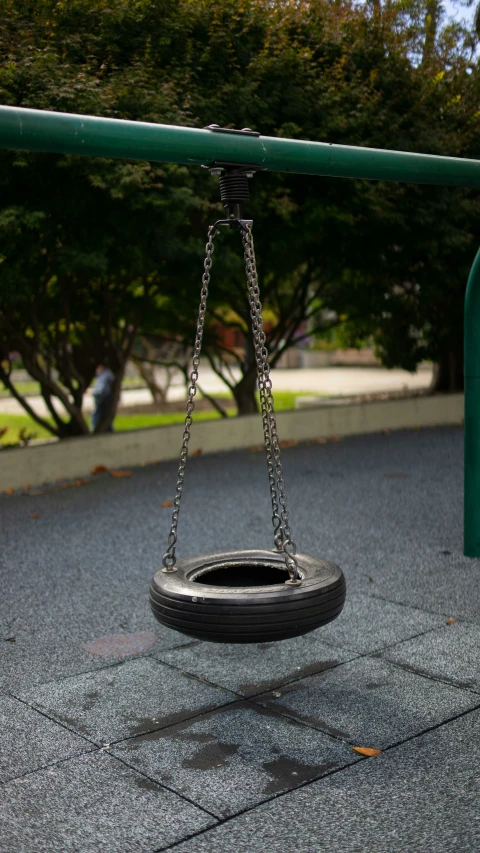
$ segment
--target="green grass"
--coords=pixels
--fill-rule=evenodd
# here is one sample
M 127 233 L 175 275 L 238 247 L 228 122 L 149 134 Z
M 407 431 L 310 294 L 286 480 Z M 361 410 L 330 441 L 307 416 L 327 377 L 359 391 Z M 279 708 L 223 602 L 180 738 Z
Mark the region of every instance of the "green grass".
M 0 413 L 0 432 L 3 427 L 8 427 L 7 431 L 0 439 L 0 444 L 12 444 L 20 442 L 19 433 L 23 428 L 29 433 L 34 433 L 35 439 L 52 438 L 52 434 L 27 415 L 18 415 L 4 414 Z M 114 427 L 116 431 L 122 431 L 142 429 L 158 426 L 183 423 L 185 416 L 184 412 L 180 411 L 175 413 L 158 414 L 119 415 L 115 418 Z M 195 417 L 195 421 L 202 421 L 216 419 L 220 417 L 218 413 L 212 410 L 198 413 Z M 229 409 L 229 415 L 234 415 L 234 409 Z M 50 418 L 44 419 L 51 422 Z
M 15 383 L 15 387 L 22 396 L 40 396 L 40 385 L 33 381 L 29 381 L 25 382 L 19 382 Z M 143 388 L 147 387 L 145 381 L 140 377 L 128 376 L 123 379 L 122 384 L 122 388 L 127 390 Z M 1 382 L 0 384 L 0 399 L 8 398 L 11 396 L 9 392 Z
M 36 433 L 35 438 L 44 438 L 53 437 L 50 432 L 38 424 L 31 418 L 27 415 L 19 415 L 5 414 L 0 411 L 0 432 L 4 427 L 8 428 L 5 434 L 0 437 L 0 443 L 5 444 L 9 444 L 18 443 L 20 430 L 24 429 L 29 433 Z
M 22 395 L 33 396 L 40 394 L 40 387 L 38 383 L 32 382 L 19 382 L 15 383 L 15 387 Z M 10 391 L 6 389 L 4 385 L 0 382 L 0 398 L 10 398 Z
M 179 401 L 179 410 L 176 412 L 152 414 L 119 415 L 115 418 L 114 427 L 116 431 L 122 431 L 142 429 L 152 427 L 183 423 L 185 416 L 185 408 Z M 0 432 L 3 427 L 8 427 L 7 431 L 0 439 L 0 443 L 5 444 L 19 443 L 19 432 L 24 429 L 29 433 L 35 433 L 35 439 L 52 438 L 52 434 L 27 415 L 4 414 L 0 413 Z M 288 392 L 280 391 L 275 394 L 275 407 L 277 411 L 289 410 L 294 408 L 295 400 L 302 392 Z M 217 419 L 221 416 L 213 409 L 196 413 L 195 420 L 201 421 Z M 229 417 L 233 417 L 236 411 L 234 407 L 227 406 L 227 413 Z M 229 395 L 225 395 L 224 400 L 231 399 Z M 51 423 L 50 418 L 44 419 Z
M 115 419 L 114 424 L 115 430 L 120 431 L 142 429 L 150 427 L 184 423 L 185 417 L 185 411 L 179 411 L 163 414 L 118 415 Z M 194 415 L 195 421 L 203 421 L 207 420 L 218 419 L 220 416 L 215 410 L 199 412 Z M 228 416 L 233 416 L 235 412 L 234 408 L 227 410 Z
M 295 401 L 297 397 L 306 395 L 311 396 L 318 396 L 319 398 L 331 396 L 329 394 L 321 393 L 316 394 L 315 392 L 307 391 L 275 391 L 275 388 L 272 395 L 274 395 L 275 409 L 278 411 L 290 410 L 295 408 Z M 229 391 L 223 392 L 215 393 L 215 398 L 219 400 L 231 400 L 233 405 L 233 397 Z M 257 403 L 259 406 L 259 395 L 257 391 L 256 394 Z

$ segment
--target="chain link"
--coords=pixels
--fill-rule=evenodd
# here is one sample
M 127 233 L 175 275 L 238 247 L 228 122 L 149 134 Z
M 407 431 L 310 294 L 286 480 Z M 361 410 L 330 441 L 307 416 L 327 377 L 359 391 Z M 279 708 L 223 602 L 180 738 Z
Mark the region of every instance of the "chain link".
M 292 581 L 299 581 L 301 577 L 295 556 L 297 547 L 293 541 L 290 527 L 279 441 L 270 373 L 262 313 L 253 239 L 251 228 L 248 224 L 242 235 L 243 240 L 253 337 L 257 368 L 257 374 L 262 416 L 272 508 L 272 521 L 274 529 L 274 540 L 276 549 L 284 552 L 286 565 Z
M 300 584 L 301 578 L 296 558 L 296 548 L 290 529 L 275 412 L 263 321 L 253 240 L 250 224 L 244 224 L 242 234 L 244 249 L 249 299 L 262 417 L 272 509 L 272 521 L 274 529 L 274 540 L 277 550 L 283 552 L 290 579 L 287 583 Z M 198 320 L 193 354 L 185 422 L 171 526 L 168 538 L 167 549 L 162 561 L 164 573 L 175 572 L 177 532 L 180 507 L 193 413 L 197 391 L 198 372 L 205 319 L 206 307 L 214 247 L 213 242 L 216 230 L 212 225 L 208 232 Z
M 192 366 L 192 371 L 190 375 L 190 385 L 188 393 L 187 412 L 184 424 L 184 429 L 174 504 L 171 526 L 167 544 L 167 550 L 162 561 L 164 573 L 175 571 L 176 557 L 177 530 L 180 507 L 190 435 L 190 429 L 193 421 L 192 416 L 195 405 L 195 398 L 197 391 L 198 372 L 205 319 L 206 305 L 210 280 L 215 231 L 214 227 L 210 226 L 208 232 L 208 240 L 206 246 L 206 256 L 204 262 L 204 272 L 202 278 L 202 284 L 195 342 L 193 351 Z

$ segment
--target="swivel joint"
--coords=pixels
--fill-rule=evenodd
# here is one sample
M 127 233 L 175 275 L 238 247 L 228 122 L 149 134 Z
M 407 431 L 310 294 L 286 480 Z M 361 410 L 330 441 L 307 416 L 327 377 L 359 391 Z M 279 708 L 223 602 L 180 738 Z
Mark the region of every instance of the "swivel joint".
M 220 193 L 222 203 L 229 219 L 243 219 L 243 205 L 248 203 L 249 198 L 248 175 L 243 169 L 230 168 L 225 170 L 224 174 L 219 177 Z
M 248 180 L 252 178 L 256 170 L 261 167 L 244 163 L 219 162 L 217 161 L 207 167 L 213 177 L 219 177 L 220 191 L 221 200 L 226 212 L 228 219 L 216 224 L 225 224 L 230 221 L 232 229 L 240 227 L 243 221 L 243 207 L 249 200 L 249 193 Z M 248 128 L 237 130 L 229 128 L 222 128 L 217 125 L 209 125 L 207 129 L 215 133 L 239 135 L 253 137 L 257 137 L 261 134 Z

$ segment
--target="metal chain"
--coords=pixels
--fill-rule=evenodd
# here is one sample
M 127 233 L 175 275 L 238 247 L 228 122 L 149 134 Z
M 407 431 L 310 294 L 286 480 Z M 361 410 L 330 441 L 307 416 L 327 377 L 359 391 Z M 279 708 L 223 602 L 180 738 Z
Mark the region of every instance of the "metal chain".
M 214 249 L 213 241 L 216 233 L 214 226 L 210 226 L 208 232 L 208 240 L 206 246 L 206 256 L 204 262 L 204 272 L 202 278 L 202 284 L 198 320 L 192 362 L 192 371 L 190 375 L 190 385 L 188 393 L 187 409 L 180 460 L 172 520 L 167 546 L 167 550 L 162 561 L 164 567 L 162 571 L 167 572 L 175 571 L 176 557 L 177 530 L 181 499 L 190 434 L 190 429 L 193 421 L 192 416 L 195 405 L 195 398 L 197 391 L 198 372 L 205 319 L 206 305 L 210 280 L 212 261 L 212 256 Z
M 244 249 L 257 370 L 272 508 L 272 519 L 274 530 L 274 540 L 277 550 L 284 552 L 286 565 L 290 578 L 287 582 L 295 585 L 301 583 L 301 577 L 295 556 L 296 546 L 292 539 L 290 530 L 274 405 L 263 321 L 252 233 L 249 224 L 243 226 L 242 237 Z M 198 372 L 205 319 L 206 307 L 214 247 L 213 242 L 216 231 L 215 226 L 211 226 L 208 232 L 198 320 L 193 354 L 186 414 L 172 519 L 162 571 L 167 573 L 175 571 L 176 557 L 177 530 L 191 427 L 197 389 Z
M 292 539 L 288 513 L 283 472 L 270 374 L 263 321 L 253 239 L 250 224 L 242 234 L 244 250 L 252 327 L 257 368 L 257 374 L 261 405 L 270 489 L 272 504 L 272 520 L 274 528 L 274 539 L 277 549 L 284 552 L 286 565 L 290 575 L 290 583 L 300 583 L 301 578 L 296 557 L 296 546 Z M 280 517 L 278 502 L 280 505 Z

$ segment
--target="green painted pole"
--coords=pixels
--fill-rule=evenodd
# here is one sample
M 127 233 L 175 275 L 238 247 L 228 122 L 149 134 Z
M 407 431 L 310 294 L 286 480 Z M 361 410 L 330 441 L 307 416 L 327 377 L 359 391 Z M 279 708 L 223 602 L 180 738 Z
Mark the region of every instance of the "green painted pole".
M 467 557 L 480 557 L 480 249 L 472 266 L 467 286 L 465 301 L 464 343 L 465 349 L 465 407 L 464 484 L 464 552 Z
M 216 133 L 209 130 L 34 110 L 3 105 L 0 109 L 0 147 L 6 148 L 170 162 L 192 165 L 210 164 L 216 161 L 248 164 L 264 170 L 327 176 L 410 182 L 451 186 L 480 187 L 480 160 L 467 159 L 356 147 L 262 136 L 258 137 Z

